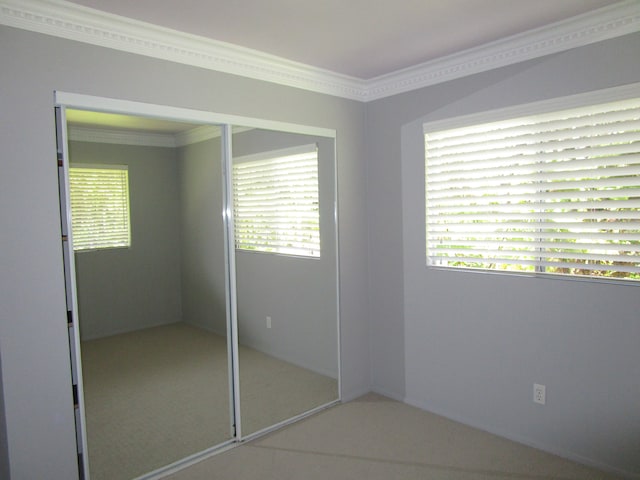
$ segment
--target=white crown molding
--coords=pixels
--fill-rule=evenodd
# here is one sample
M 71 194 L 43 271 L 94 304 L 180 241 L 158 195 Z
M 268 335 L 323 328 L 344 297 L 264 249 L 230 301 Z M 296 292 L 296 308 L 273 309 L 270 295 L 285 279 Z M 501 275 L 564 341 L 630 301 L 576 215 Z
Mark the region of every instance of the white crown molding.
M 149 146 L 173 148 L 185 146 L 211 139 L 221 137 L 221 131 L 219 127 L 208 125 L 203 125 L 178 133 L 165 133 L 134 131 L 116 130 L 105 128 L 89 127 L 78 125 L 68 125 L 68 138 L 72 141 L 142 146 Z M 252 130 L 253 128 L 233 126 L 233 135 Z
M 68 136 L 71 141 L 128 145 L 143 146 L 149 146 L 173 148 L 178 146 L 176 135 L 169 133 L 162 133 L 140 132 L 112 130 L 107 129 L 70 125 L 68 128 Z
M 413 90 L 528 60 L 640 31 L 640 3 L 636 0 L 628 0 L 562 21 L 486 44 L 435 60 L 371 79 L 367 85 L 366 101 L 369 101 Z
M 242 76 L 331 95 L 362 100 L 363 82 L 357 79 L 254 50 L 162 27 L 89 8 L 62 0 L 0 0 L 0 24 L 142 55 Z
M 174 135 L 176 146 L 184 146 L 222 136 L 220 127 L 206 125 L 203 125 Z
M 203 125 L 175 134 L 175 140 L 176 146 L 184 146 L 207 140 L 220 137 L 221 135 L 221 131 L 220 127 L 208 125 Z M 252 130 L 254 129 L 250 127 L 246 127 L 232 126 L 232 134 L 237 134 Z
M 175 62 L 359 101 L 371 101 L 504 66 L 639 31 L 640 27 L 640 1 L 628 0 L 534 30 L 483 45 L 446 57 L 368 80 L 364 80 L 318 68 L 254 50 L 169 29 L 88 8 L 62 0 L 0 0 L 0 24 Z

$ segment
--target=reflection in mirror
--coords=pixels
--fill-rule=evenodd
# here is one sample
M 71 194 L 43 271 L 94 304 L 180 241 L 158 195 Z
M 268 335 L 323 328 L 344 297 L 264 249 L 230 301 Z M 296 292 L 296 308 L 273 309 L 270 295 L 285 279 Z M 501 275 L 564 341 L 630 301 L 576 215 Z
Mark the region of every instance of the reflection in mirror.
M 63 209 L 70 203 L 73 255 L 65 256 L 74 323 L 70 330 L 72 353 L 73 377 L 79 384 L 77 403 L 85 458 L 91 479 L 129 479 L 156 471 L 188 457 L 259 433 L 339 400 L 339 376 L 335 154 L 334 138 L 239 127 L 232 127 L 233 171 L 266 164 L 232 189 L 239 209 L 229 220 L 236 223 L 238 244 L 228 252 L 229 229 L 223 182 L 224 145 L 219 127 L 141 117 L 66 109 L 69 186 L 61 189 Z M 248 203 L 239 202 L 249 192 Z
M 337 255 L 335 213 L 335 139 L 257 129 L 234 132 L 232 145 L 233 159 L 234 207 L 238 339 L 239 345 L 240 407 L 242 436 L 250 435 L 338 399 Z
M 129 479 L 154 470 L 232 438 L 231 430 L 225 282 L 224 229 L 222 215 L 222 195 L 220 129 L 215 127 L 67 110 L 74 245 L 83 378 L 83 388 L 90 475 L 92 479 Z M 98 171 L 127 173 L 129 190 L 122 189 L 119 196 L 129 213 L 130 232 L 117 245 L 100 245 L 101 238 L 116 234 L 93 231 L 88 219 L 100 208 L 99 190 L 113 188 L 114 179 L 102 181 Z

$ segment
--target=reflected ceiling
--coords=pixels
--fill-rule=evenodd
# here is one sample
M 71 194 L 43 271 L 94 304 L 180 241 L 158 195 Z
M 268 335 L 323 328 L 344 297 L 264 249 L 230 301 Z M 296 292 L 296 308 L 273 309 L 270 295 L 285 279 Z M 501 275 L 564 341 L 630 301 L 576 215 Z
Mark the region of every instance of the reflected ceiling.
M 157 133 L 176 134 L 188 131 L 199 126 L 199 124 L 171 121 L 161 119 L 119 114 L 80 110 L 66 109 L 66 120 L 70 126 L 76 126 L 117 131 L 121 130 L 142 132 L 149 133 Z

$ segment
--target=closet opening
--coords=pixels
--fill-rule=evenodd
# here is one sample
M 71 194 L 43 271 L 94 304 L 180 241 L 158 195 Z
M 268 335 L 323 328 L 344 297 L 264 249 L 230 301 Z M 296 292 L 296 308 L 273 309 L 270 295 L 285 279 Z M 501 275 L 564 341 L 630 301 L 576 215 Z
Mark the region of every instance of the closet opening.
M 340 400 L 338 268 L 334 131 L 218 115 L 207 112 L 56 92 L 59 180 L 71 363 L 81 478 L 101 479 L 156 478 L 228 447 L 332 405 Z M 251 180 L 254 198 L 242 200 L 253 216 L 250 225 L 234 207 L 242 194 L 233 175 L 249 159 L 293 151 L 292 156 L 281 156 L 286 201 L 278 207 L 277 191 L 263 189 L 264 173 Z M 258 251 L 237 240 L 242 225 L 244 240 L 252 237 L 255 243 L 275 235 L 286 244 L 281 251 Z M 318 239 L 319 255 L 297 255 L 301 231 Z M 296 171 L 296 152 L 312 145 L 317 157 Z M 290 197 L 298 196 L 312 206 L 303 211 Z M 296 183 L 302 174 L 311 187 Z

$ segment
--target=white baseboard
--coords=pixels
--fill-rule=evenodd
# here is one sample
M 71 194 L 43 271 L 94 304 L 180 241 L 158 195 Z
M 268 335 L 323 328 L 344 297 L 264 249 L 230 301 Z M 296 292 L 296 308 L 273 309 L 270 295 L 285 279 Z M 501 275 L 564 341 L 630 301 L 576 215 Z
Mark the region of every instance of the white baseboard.
M 371 387 L 371 391 L 375 393 L 389 398 L 401 402 L 406 403 L 404 393 L 400 394 L 396 392 L 382 388 L 375 385 Z
M 342 402 L 345 403 L 356 399 L 371 392 L 371 388 L 365 387 L 367 388 L 356 389 L 347 391 L 343 389 L 342 394 Z
M 630 472 L 608 464 L 604 463 L 598 461 L 552 445 L 543 444 L 529 438 L 516 435 L 485 425 L 479 424 L 461 416 L 435 408 L 425 402 L 406 396 L 403 401 L 407 404 L 437 415 L 486 432 L 521 444 L 530 447 L 591 467 L 623 477 L 630 480 L 640 480 L 640 474 Z

